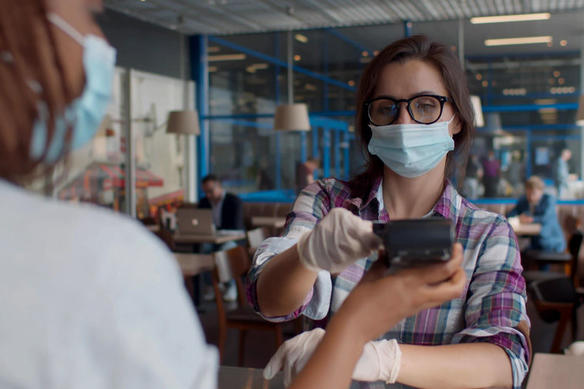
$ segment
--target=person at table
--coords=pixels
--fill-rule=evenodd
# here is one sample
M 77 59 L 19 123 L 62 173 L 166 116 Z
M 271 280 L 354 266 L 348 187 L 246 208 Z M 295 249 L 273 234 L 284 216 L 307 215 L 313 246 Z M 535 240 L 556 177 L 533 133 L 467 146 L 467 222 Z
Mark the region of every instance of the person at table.
M 569 166 L 568 161 L 571 159 L 572 155 L 571 151 L 568 149 L 563 149 L 555 162 L 554 167 L 554 182 L 557 192 L 557 197 L 560 199 L 565 198 L 568 194 L 569 184 Z
M 315 158 L 308 158 L 305 162 L 301 162 L 297 164 L 296 173 L 296 193 L 298 193 L 305 187 L 310 184 L 314 182 L 314 172 L 318 169 L 319 165 L 319 160 Z
M 335 316 L 347 295 L 359 281 L 375 257 L 369 239 L 373 221 L 385 222 L 431 216 L 450 219 L 455 225 L 457 247 L 462 246 L 467 281 L 464 296 L 437 307 L 424 310 L 388 327 L 374 348 L 364 351 L 364 359 L 379 361 L 380 371 L 396 370 L 390 381 L 418 387 L 468 387 L 512 386 L 519 388 L 527 372 L 530 353 L 528 344 L 530 323 L 527 315 L 525 286 L 518 247 L 510 226 L 503 216 L 478 209 L 458 194 L 448 178 L 454 169 L 453 162 L 465 159 L 454 155 L 468 150 L 473 130 L 473 113 L 464 73 L 456 56 L 448 47 L 422 36 L 414 36 L 394 42 L 380 52 L 366 67 L 357 92 L 356 132 L 366 154 L 367 163 L 365 172 L 346 182 L 333 178 L 321 179 L 304 189 L 296 199 L 282 236 L 269 238 L 257 249 L 249 276 L 248 296 L 252 305 L 264 317 L 273 321 L 291 320 L 302 314 L 316 320 Z M 286 355 L 288 360 L 302 359 L 303 352 Z M 385 380 L 386 376 L 373 376 L 364 381 Z M 397 354 L 401 353 L 401 364 L 388 356 Z
M 202 189 L 206 196 L 200 200 L 199 208 L 206 209 L 212 209 L 213 218 L 213 222 L 217 230 L 244 230 L 243 209 L 243 204 L 240 198 L 236 195 L 225 191 L 220 180 L 214 174 L 209 174 L 202 179 Z M 199 251 L 203 253 L 209 253 L 229 249 L 238 245 L 234 240 L 220 244 L 210 243 L 201 244 Z M 223 298 L 227 301 L 235 301 L 237 294 L 236 283 L 232 280 L 228 283 L 220 286 L 223 291 Z M 214 297 L 214 292 L 211 283 L 210 275 L 206 273 L 202 276 L 204 287 L 203 298 L 211 301 Z
M 530 242 L 529 249 L 551 252 L 563 252 L 566 248 L 566 243 L 563 231 L 559 223 L 556 208 L 556 200 L 551 194 L 544 193 L 545 185 L 543 181 L 537 176 L 531 176 L 525 183 L 525 195 L 519 198 L 515 207 L 507 213 L 507 217 L 518 217 L 521 223 L 536 223 L 541 225 L 541 232 L 537 235 L 531 237 Z
M 200 200 L 199 208 L 208 209 L 212 209 L 213 215 L 213 221 L 217 229 L 240 230 L 244 230 L 243 208 L 243 204 L 240 198 L 236 195 L 225 191 L 220 180 L 214 174 L 210 174 L 202 179 L 202 189 L 206 196 Z
M 116 52 L 104 39 L 91 14 L 103 8 L 100 0 L 21 0 L 0 2 L 0 115 L 0 201 L 3 219 L 0 225 L 1 264 L 0 281 L 0 345 L 0 386 L 13 388 L 172 389 L 213 389 L 217 387 L 218 356 L 215 348 L 206 344 L 200 323 L 185 290 L 178 265 L 166 247 L 138 222 L 99 207 L 66 203 L 32 193 L 19 186 L 67 159 L 69 152 L 93 139 L 111 96 Z M 346 301 L 311 360 L 293 385 L 298 388 L 348 387 L 352 370 L 366 342 L 380 334 L 385 327 L 421 309 L 452 299 L 463 292 L 465 278 L 460 255 L 451 262 L 434 268 L 408 271 L 386 277 L 379 271 L 372 271 Z M 371 317 L 372 323 L 356 319 L 363 316 Z
M 496 157 L 494 150 L 489 150 L 486 158 L 482 160 L 483 173 L 484 197 L 497 197 L 499 193 L 498 189 L 500 180 L 500 163 Z

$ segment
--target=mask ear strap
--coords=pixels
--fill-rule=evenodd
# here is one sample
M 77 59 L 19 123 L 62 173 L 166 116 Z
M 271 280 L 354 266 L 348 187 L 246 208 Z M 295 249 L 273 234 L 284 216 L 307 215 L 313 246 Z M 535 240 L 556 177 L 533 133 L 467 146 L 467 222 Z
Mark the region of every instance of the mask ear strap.
M 59 28 L 82 46 L 84 45 L 84 36 L 80 33 L 66 21 L 60 16 L 54 13 L 47 13 L 47 19 L 52 23 Z

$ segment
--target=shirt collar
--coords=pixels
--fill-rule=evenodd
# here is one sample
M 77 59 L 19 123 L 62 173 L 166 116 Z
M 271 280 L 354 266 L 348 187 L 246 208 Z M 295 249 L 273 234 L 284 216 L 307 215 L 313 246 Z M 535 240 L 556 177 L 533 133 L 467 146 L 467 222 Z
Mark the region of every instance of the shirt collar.
M 463 198 L 458 193 L 454 187 L 448 179 L 447 179 L 444 191 L 434 206 L 433 211 L 435 215 L 439 215 L 445 218 L 454 220 L 458 215 L 462 205 Z

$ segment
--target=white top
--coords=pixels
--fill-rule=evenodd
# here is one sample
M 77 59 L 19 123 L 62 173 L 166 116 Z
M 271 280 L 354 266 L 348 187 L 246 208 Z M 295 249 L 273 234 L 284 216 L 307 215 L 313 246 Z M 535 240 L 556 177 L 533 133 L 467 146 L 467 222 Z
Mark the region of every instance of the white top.
M 76 206 L 37 196 L 0 180 L 0 388 L 131 388 L 188 388 L 205 389 L 217 387 L 217 349 L 206 344 L 198 319 L 184 288 L 178 266 L 163 244 L 133 220 L 93 206 Z

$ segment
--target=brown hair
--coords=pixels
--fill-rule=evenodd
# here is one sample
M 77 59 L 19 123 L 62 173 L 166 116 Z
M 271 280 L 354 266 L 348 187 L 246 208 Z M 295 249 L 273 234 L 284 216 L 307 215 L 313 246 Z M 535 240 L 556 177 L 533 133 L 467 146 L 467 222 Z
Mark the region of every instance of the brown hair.
M 349 185 L 354 195 L 363 198 L 368 194 L 375 180 L 383 174 L 383 162 L 376 156 L 369 154 L 368 145 L 372 135 L 364 103 L 373 97 L 381 73 L 386 65 L 396 62 L 403 63 L 413 59 L 419 60 L 433 65 L 440 73 L 454 111 L 456 119 L 460 125 L 461 131 L 453 136 L 455 147 L 454 153 L 448 153 L 446 170 L 447 176 L 454 172 L 454 160 L 465 161 L 469 150 L 474 128 L 474 116 L 467 85 L 465 74 L 456 55 L 445 45 L 435 42 L 422 35 L 417 35 L 396 41 L 385 48 L 370 62 L 362 75 L 357 93 L 356 110 L 356 133 L 362 147 L 366 162 L 365 171 L 351 180 Z
M 535 189 L 544 190 L 545 186 L 545 185 L 541 178 L 537 176 L 532 176 L 526 180 L 525 184 L 525 188 L 528 189 Z
M 61 60 L 58 55 L 53 34 L 48 24 L 45 0 L 19 0 L 17 1 L 1 1 L 0 6 L 0 173 L 0 178 L 15 182 L 20 182 L 38 172 L 39 167 L 50 169 L 54 164 L 44 163 L 43 161 L 55 130 L 54 120 L 74 97 L 70 86 L 67 82 Z M 47 132 L 42 156 L 35 160 L 31 155 L 31 145 L 34 123 L 41 109 L 47 122 Z M 66 154 L 72 129 L 68 128 L 65 138 L 66 145 L 62 153 Z

